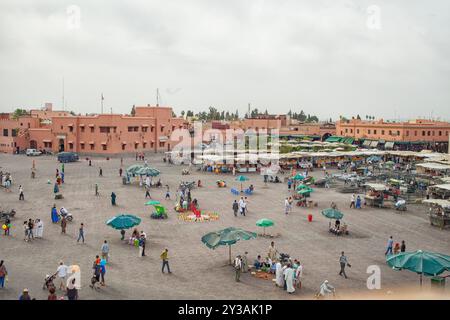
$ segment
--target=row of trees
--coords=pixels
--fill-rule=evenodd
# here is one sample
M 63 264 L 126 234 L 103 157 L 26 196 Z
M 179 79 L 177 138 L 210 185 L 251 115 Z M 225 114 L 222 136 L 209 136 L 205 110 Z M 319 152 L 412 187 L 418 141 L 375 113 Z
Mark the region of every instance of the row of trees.
M 291 109 L 288 113 L 288 115 L 292 118 L 290 119 L 295 119 L 301 122 L 305 122 L 309 123 L 314 122 L 318 122 L 319 120 L 317 116 L 308 114 L 305 114 L 303 110 L 300 111 L 300 113 L 294 112 L 291 111 Z

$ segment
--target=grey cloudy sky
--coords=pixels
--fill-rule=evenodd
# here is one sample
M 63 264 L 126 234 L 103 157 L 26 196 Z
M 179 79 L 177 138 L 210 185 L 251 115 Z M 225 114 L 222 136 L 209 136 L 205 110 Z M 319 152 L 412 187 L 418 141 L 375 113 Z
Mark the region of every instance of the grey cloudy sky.
M 450 1 L 390 0 L 385 1 L 317 0 L 313 1 L 287 0 L 136 0 L 126 1 L 2 0 L 0 4 L 0 111 L 10 111 L 17 107 L 41 106 L 45 102 L 53 102 L 59 109 L 62 104 L 62 80 L 64 76 L 67 108 L 81 113 L 100 111 L 100 98 L 102 91 L 105 97 L 105 107 L 119 113 L 128 113 L 133 105 L 155 104 L 156 88 L 160 90 L 162 104 L 172 106 L 176 112 L 188 109 L 199 111 L 212 105 L 220 109 L 246 111 L 248 104 L 273 113 L 304 110 L 321 118 L 369 114 L 385 118 L 438 117 L 450 119 Z M 68 9 L 71 4 L 80 8 L 79 25 L 75 11 Z

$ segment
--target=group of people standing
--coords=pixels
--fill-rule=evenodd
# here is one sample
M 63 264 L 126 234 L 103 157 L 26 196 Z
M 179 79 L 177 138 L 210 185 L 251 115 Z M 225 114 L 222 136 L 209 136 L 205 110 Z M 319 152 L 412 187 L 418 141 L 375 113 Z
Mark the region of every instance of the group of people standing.
M 40 219 L 36 219 L 34 220 L 30 218 L 28 221 L 24 221 L 23 223 L 24 237 L 24 241 L 28 242 L 35 239 L 36 238 L 42 238 L 43 236 L 44 222 Z
M 6 172 L 0 171 L 1 184 L 5 189 L 6 192 L 11 192 L 12 178 L 10 173 Z

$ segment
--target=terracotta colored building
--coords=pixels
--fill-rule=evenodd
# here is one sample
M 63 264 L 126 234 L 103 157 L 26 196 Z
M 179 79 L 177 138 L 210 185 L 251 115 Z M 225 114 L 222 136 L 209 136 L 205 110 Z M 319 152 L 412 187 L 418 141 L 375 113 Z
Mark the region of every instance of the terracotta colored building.
M 446 122 L 421 119 L 413 120 L 406 122 L 386 122 L 381 119 L 377 121 L 365 121 L 356 119 L 350 120 L 341 120 L 336 122 L 336 134 L 339 136 L 351 137 L 356 139 L 372 141 L 372 146 L 375 146 L 374 142 L 379 142 L 391 148 L 405 149 L 408 146 L 419 146 L 416 148 L 427 148 L 438 151 L 447 151 L 449 139 L 450 123 Z
M 172 117 L 172 108 L 168 107 L 136 106 L 135 115 L 103 114 L 88 116 L 73 116 L 63 111 L 41 110 L 31 110 L 30 115 L 16 119 L 8 118 L 0 118 L 0 152 L 15 152 L 30 148 L 55 152 L 70 151 L 86 154 L 111 154 L 145 152 L 160 152 L 170 150 L 178 141 L 171 141 L 171 135 L 174 130 L 186 128 L 184 119 Z

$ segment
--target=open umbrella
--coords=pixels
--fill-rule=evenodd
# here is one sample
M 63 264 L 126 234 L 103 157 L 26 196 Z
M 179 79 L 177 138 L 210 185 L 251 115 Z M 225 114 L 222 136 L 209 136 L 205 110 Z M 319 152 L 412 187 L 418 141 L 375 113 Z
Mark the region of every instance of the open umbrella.
M 294 180 L 296 180 L 301 181 L 305 179 L 306 178 L 302 175 L 298 173 L 296 175 L 291 178 Z
M 313 190 L 312 189 L 310 186 L 303 184 L 299 184 L 301 185 L 297 186 L 296 190 L 309 189 Z
M 243 189 L 242 182 L 250 180 L 249 179 L 249 178 L 243 175 L 239 175 L 235 180 L 241 182 L 241 193 Z
M 339 220 L 342 219 L 344 215 L 339 211 L 335 209 L 331 208 L 327 208 L 329 209 L 324 209 L 321 213 L 327 218 L 331 219 L 335 219 Z
M 268 227 L 275 225 L 273 221 L 269 219 L 264 218 L 259 220 L 256 223 L 257 226 L 262 227 L 263 227 L 263 233 L 265 236 L 265 228 Z
M 429 276 L 436 276 L 446 271 L 450 271 L 450 256 L 438 253 L 431 252 L 419 250 L 414 252 L 403 252 L 398 254 L 392 255 L 387 256 L 386 261 L 389 266 L 396 270 L 400 270 L 405 269 L 414 272 L 418 273 L 420 276 L 420 285 L 422 285 L 422 275 Z
M 128 229 L 140 224 L 141 220 L 140 218 L 133 215 L 127 214 L 122 214 L 109 219 L 106 223 L 107 225 L 120 230 L 124 229 Z
M 230 227 L 228 228 L 214 232 L 210 232 L 202 237 L 201 240 L 209 249 L 214 249 L 219 246 L 224 245 L 229 246 L 229 262 L 231 265 L 231 245 L 235 244 L 238 240 L 249 240 L 257 237 L 257 234 L 252 232 L 243 230 L 238 228 Z
M 153 205 L 159 205 L 160 203 L 159 201 L 155 200 L 151 200 L 145 203 L 146 206 Z
M 145 166 L 136 171 L 135 173 L 139 175 L 151 176 L 154 177 L 159 175 L 160 173 L 160 171 L 154 168 L 149 167 Z
M 132 165 L 127 168 L 126 171 L 131 174 L 136 174 L 136 172 L 142 168 L 143 168 L 143 166 L 139 164 L 134 164 L 136 165 Z

